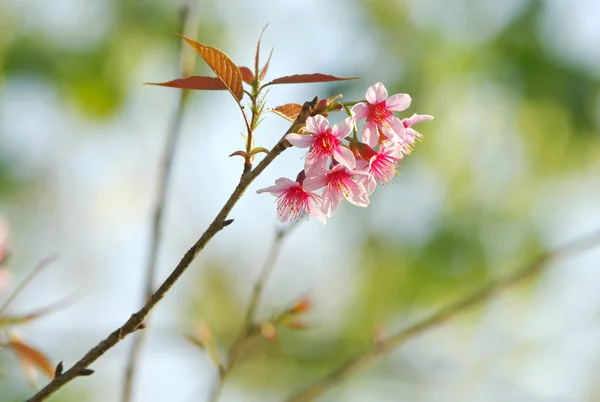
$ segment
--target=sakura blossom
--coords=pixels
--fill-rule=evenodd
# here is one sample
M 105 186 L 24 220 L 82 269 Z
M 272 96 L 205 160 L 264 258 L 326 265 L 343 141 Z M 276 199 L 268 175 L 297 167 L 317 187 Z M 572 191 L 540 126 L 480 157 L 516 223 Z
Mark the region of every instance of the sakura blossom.
M 394 141 L 404 143 L 406 140 L 406 135 L 404 127 L 400 119 L 393 115 L 393 111 L 404 111 L 410 106 L 411 98 L 408 94 L 396 94 L 389 97 L 387 90 L 380 81 L 367 89 L 366 98 L 367 102 L 362 102 L 358 103 L 352 107 L 352 113 L 357 121 L 367 119 L 361 131 L 361 141 L 374 148 L 379 142 L 381 133 L 386 137 Z
M 324 169 L 330 157 L 331 158 L 350 169 L 354 168 L 356 164 L 354 156 L 350 150 L 342 144 L 342 140 L 348 136 L 352 131 L 354 126 L 354 121 L 351 116 L 340 123 L 330 127 L 327 119 L 320 115 L 309 117 L 306 121 L 306 131 L 310 134 L 289 134 L 285 137 L 292 145 L 302 148 L 311 147 L 305 159 L 305 170 L 308 171 L 314 169 L 320 170 Z
M 367 89 L 365 102 L 340 104 L 333 111 L 346 110 L 350 116 L 332 127 L 326 117 L 320 114 L 308 117 L 304 127 L 297 132 L 284 136 L 292 145 L 301 148 L 309 148 L 304 161 L 304 169 L 295 181 L 285 178 L 277 179 L 274 186 L 261 189 L 258 193 L 268 192 L 277 197 L 278 219 L 283 222 L 297 219 L 305 212 L 324 223 L 342 203 L 344 199 L 356 206 L 365 207 L 369 205 L 371 196 L 379 184 L 387 185 L 398 172 L 398 166 L 402 159 L 412 151 L 412 146 L 422 135 L 411 127 L 415 124 L 432 120 L 434 116 L 415 114 L 407 118 L 396 117 L 393 113 L 406 110 L 411 105 L 411 96 L 401 93 L 390 96 L 382 83 L 378 82 Z M 362 120 L 366 120 L 359 134 L 355 123 Z M 338 95 L 333 100 L 342 96 Z
M 370 175 L 367 172 L 358 170 L 348 170 L 345 166 L 338 164 L 328 171 L 321 171 L 318 175 L 306 178 L 305 183 L 318 188 L 325 187 L 321 196 L 323 201 L 322 206 L 322 211 L 326 216 L 331 217 L 335 209 L 337 209 L 344 198 L 356 206 L 365 207 L 369 205 L 369 195 L 362 181 L 364 177 Z
M 406 137 L 406 143 L 402 147 L 404 153 L 408 154 L 412 151 L 411 145 L 415 143 L 416 139 L 422 138 L 421 134 L 412 128 L 412 125 L 423 122 L 431 121 L 435 118 L 430 115 L 425 115 L 413 114 L 410 118 L 405 118 L 401 120 L 405 129 Z
M 361 155 L 364 159 L 359 160 L 358 164 L 358 168 L 370 174 L 364 178 L 364 186 L 369 194 L 373 194 L 378 180 L 381 184 L 387 184 L 394 176 L 397 172 L 397 167 L 403 156 L 401 149 L 401 145 L 391 140 L 387 140 L 380 144 L 378 152 L 365 145 L 358 148 Z
M 283 177 L 276 180 L 274 185 L 257 191 L 258 194 L 267 192 L 277 197 L 278 220 L 282 222 L 296 220 L 304 212 L 316 218 L 325 225 L 326 219 L 321 210 L 322 204 L 322 197 L 313 191 L 319 188 L 309 183 L 303 183 L 303 171 L 296 181 Z

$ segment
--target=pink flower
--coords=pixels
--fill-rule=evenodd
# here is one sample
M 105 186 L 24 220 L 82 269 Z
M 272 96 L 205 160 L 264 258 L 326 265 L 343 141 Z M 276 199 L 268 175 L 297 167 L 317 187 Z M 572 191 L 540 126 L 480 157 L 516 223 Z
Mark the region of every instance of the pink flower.
M 312 134 L 307 135 L 295 134 L 288 134 L 285 138 L 295 146 L 302 148 L 311 147 L 305 161 L 305 169 L 307 172 L 315 168 L 320 170 L 324 169 L 330 157 L 350 169 L 354 169 L 356 164 L 354 156 L 349 149 L 341 145 L 341 141 L 349 135 L 354 126 L 354 122 L 353 118 L 348 118 L 333 127 L 329 127 L 329 122 L 321 115 L 309 117 L 306 121 L 306 130 Z
M 377 152 L 363 144 L 358 149 L 361 155 L 364 159 L 359 160 L 357 164 L 358 168 L 370 174 L 364 178 L 364 185 L 369 195 L 376 189 L 376 180 L 383 184 L 387 184 L 394 176 L 397 173 L 396 168 L 403 156 L 401 150 L 401 145 L 391 140 L 387 140 L 381 143 Z
M 405 130 L 401 121 L 393 115 L 392 111 L 402 111 L 408 108 L 411 102 L 411 97 L 406 94 L 395 94 L 388 98 L 388 92 L 382 83 L 379 82 L 368 88 L 366 95 L 367 103 L 363 102 L 358 103 L 352 107 L 352 113 L 358 121 L 366 118 L 366 122 L 361 132 L 361 136 L 362 142 L 367 144 L 372 147 L 375 147 L 379 141 L 379 133 L 380 131 L 388 138 L 398 142 L 405 142 Z
M 368 193 L 362 182 L 362 178 L 369 175 L 365 171 L 349 170 L 344 166 L 339 164 L 329 171 L 323 171 L 319 174 L 312 177 L 308 177 L 305 181 L 306 185 L 310 185 L 317 188 L 326 186 L 321 196 L 323 200 L 322 211 L 326 216 L 331 217 L 334 211 L 341 203 L 344 197 L 353 204 L 362 207 L 366 207 L 369 203 Z
M 422 135 L 411 127 L 413 125 L 419 123 L 428 121 L 433 120 L 434 117 L 429 115 L 422 115 L 414 114 L 409 118 L 405 118 L 401 120 L 405 129 L 406 137 L 406 143 L 402 145 L 402 150 L 405 154 L 409 154 L 411 151 L 410 145 L 414 144 L 417 138 L 419 139 L 422 138 Z
M 316 218 L 325 225 L 326 219 L 320 209 L 322 204 L 322 200 L 320 196 L 313 191 L 317 189 L 309 183 L 303 184 L 303 174 L 302 172 L 296 182 L 286 178 L 280 178 L 275 181 L 275 185 L 257 191 L 258 194 L 267 192 L 277 197 L 278 203 L 278 220 L 282 222 L 290 221 L 296 219 L 305 211 Z

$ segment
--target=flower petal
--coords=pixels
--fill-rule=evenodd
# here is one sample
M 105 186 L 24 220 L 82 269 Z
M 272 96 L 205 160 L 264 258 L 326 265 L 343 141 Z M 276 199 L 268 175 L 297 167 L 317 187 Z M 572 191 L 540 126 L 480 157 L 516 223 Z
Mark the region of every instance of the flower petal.
M 380 82 L 379 82 L 368 88 L 366 94 L 366 98 L 369 103 L 374 105 L 387 100 L 388 96 L 388 93 L 384 85 Z
M 287 178 L 281 178 L 275 180 L 275 185 L 265 188 L 257 190 L 257 194 L 268 192 L 278 197 L 280 196 L 288 190 L 293 187 L 299 186 L 299 183 L 296 182 Z
M 404 126 L 402 122 L 395 116 L 389 121 L 389 125 L 383 125 L 382 130 L 387 137 L 392 140 L 401 143 L 406 143 L 406 135 Z
M 361 138 L 362 142 L 368 145 L 373 148 L 377 145 L 379 138 L 379 134 L 376 126 L 369 122 L 365 123 L 361 132 Z
M 370 201 L 369 199 L 369 195 L 366 189 L 362 183 L 354 183 L 352 191 L 347 194 L 347 200 L 351 203 L 355 205 L 361 207 L 367 207 Z
M 308 214 L 315 217 L 317 219 L 324 225 L 326 224 L 326 218 L 321 210 L 321 206 L 322 202 L 321 197 L 315 194 L 310 194 L 311 199 L 308 203 L 306 209 Z
M 314 136 L 310 135 L 294 134 L 289 134 L 285 136 L 286 141 L 287 140 L 293 145 L 300 148 L 304 148 L 309 147 L 314 144 Z
M 363 120 L 364 118 L 365 120 L 368 115 L 369 111 L 367 104 L 363 102 L 362 102 L 355 104 L 351 109 L 351 111 L 357 121 Z
M 310 192 L 315 191 L 327 185 L 328 178 L 326 173 L 324 170 L 322 173 L 306 178 L 303 183 L 303 187 L 305 190 Z
M 430 115 L 423 115 L 413 114 L 410 118 L 404 119 L 403 120 L 403 124 L 407 127 L 409 127 L 415 124 L 432 120 L 434 119 L 434 117 Z
M 319 134 L 325 132 L 329 128 L 329 123 L 326 118 L 321 115 L 317 115 L 315 116 L 311 116 L 307 118 L 306 123 L 306 127 L 309 133 Z
M 397 111 L 404 111 L 410 106 L 411 102 L 411 97 L 407 94 L 395 94 L 388 98 L 386 102 L 386 108 L 390 110 Z
M 332 134 L 340 140 L 346 138 L 352 131 L 354 127 L 354 117 L 347 117 L 343 122 L 339 123 L 332 127 Z
M 321 210 L 327 217 L 331 217 L 335 209 L 337 209 L 341 203 L 343 199 L 342 195 L 337 191 L 330 191 L 327 188 L 323 193 L 323 202 Z
M 305 158 L 305 162 L 304 169 L 307 176 L 314 176 L 325 170 L 326 170 L 326 166 L 329 159 L 327 156 L 318 156 L 314 153 L 310 152 Z
M 334 150 L 333 155 L 334 159 L 338 162 L 343 165 L 350 170 L 356 168 L 356 160 L 354 154 L 348 148 L 340 146 L 338 150 Z

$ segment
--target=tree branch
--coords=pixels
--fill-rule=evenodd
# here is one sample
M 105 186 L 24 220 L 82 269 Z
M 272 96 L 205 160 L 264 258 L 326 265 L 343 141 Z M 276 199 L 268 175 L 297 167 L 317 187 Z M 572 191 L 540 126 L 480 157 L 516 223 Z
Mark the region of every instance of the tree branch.
M 68 370 L 55 378 L 37 393 L 28 400 L 28 402 L 38 402 L 46 399 L 57 391 L 63 386 L 77 377 L 84 375 L 86 368 L 128 335 L 144 327 L 144 320 L 150 312 L 162 299 L 206 245 L 217 233 L 233 221 L 226 220 L 230 212 L 248 187 L 258 175 L 262 173 L 267 166 L 290 145 L 283 137 L 254 169 L 242 175 L 237 186 L 213 221 L 198 240 L 185 254 L 169 276 L 150 297 L 142 308 L 131 316 L 123 325 L 114 331 L 106 338 L 90 350 L 73 366 Z M 290 133 L 303 125 L 307 118 L 313 114 L 317 103 L 317 97 L 313 101 L 304 103 L 302 111 L 286 133 Z
M 384 340 L 376 343 L 369 349 L 349 360 L 323 378 L 315 382 L 286 400 L 289 402 L 306 402 L 314 400 L 348 377 L 366 366 L 379 357 L 386 354 L 400 346 L 413 337 L 442 324 L 462 312 L 489 300 L 501 292 L 512 287 L 526 279 L 545 271 L 550 263 L 574 253 L 589 249 L 600 243 L 600 231 L 580 239 L 552 253 L 544 254 L 524 267 L 505 277 L 492 282 L 467 296 L 443 308 L 426 318 L 412 325 Z
M 158 253 L 161 241 L 163 221 L 162 217 L 166 204 L 170 183 L 172 168 L 176 147 L 180 136 L 182 119 L 189 100 L 189 90 L 181 90 L 177 101 L 176 110 L 171 122 L 167 137 L 165 150 L 158 174 L 158 192 L 153 214 L 150 245 L 148 251 L 144 283 L 144 292 L 142 300 L 142 304 L 146 302 L 153 292 L 156 280 L 157 261 Z M 122 402 L 131 402 L 133 395 L 133 389 L 137 368 L 140 360 L 147 332 L 143 331 L 134 337 L 127 360 L 122 393 Z M 190 0 L 189 4 L 182 7 L 181 22 L 183 34 L 189 36 L 196 31 L 198 26 L 197 9 L 194 5 L 195 0 Z M 196 58 L 192 48 L 185 46 L 182 41 L 180 52 L 180 77 L 187 77 L 194 73 Z
M 219 373 L 218 381 L 210 400 L 213 402 L 217 401 L 227 378 L 231 373 L 245 352 L 247 343 L 255 334 L 259 333 L 258 327 L 254 323 L 256 311 L 260 302 L 264 287 L 270 276 L 280 252 L 284 238 L 298 225 L 293 225 L 286 228 L 277 230 L 276 234 L 263 267 L 255 284 L 249 301 L 241 331 L 230 347 L 228 354 L 228 362 Z

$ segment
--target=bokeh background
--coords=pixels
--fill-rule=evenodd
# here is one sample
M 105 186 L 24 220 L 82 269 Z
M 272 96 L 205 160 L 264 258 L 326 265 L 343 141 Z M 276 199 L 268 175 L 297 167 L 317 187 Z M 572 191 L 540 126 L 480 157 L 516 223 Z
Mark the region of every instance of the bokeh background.
M 545 249 L 554 249 L 600 227 L 600 6 L 596 1 L 524 0 L 375 0 L 221 1 L 199 0 L 200 21 L 196 39 L 223 49 L 237 63 L 251 66 L 257 37 L 265 24 L 270 23 L 263 39 L 263 59 L 275 45 L 269 76 L 314 72 L 363 76 L 362 80 L 338 84 L 272 87 L 269 106 L 343 93 L 345 101 L 362 99 L 367 86 L 382 80 L 392 93 L 409 92 L 414 102 L 408 111 L 435 115 L 435 121 L 417 127 L 426 137 L 402 166 L 402 175 L 374 194 L 369 209 L 346 205 L 323 227 L 317 221 L 302 222 L 287 240 L 259 310 L 262 318 L 307 293 L 313 302 L 306 331 L 281 330 L 276 344 L 259 337 L 226 386 L 223 401 L 279 401 L 370 345 L 375 327 L 389 334 L 484 283 L 525 264 Z M 9 271 L 15 284 L 50 254 L 59 257 L 21 296 L 12 311 L 26 312 L 71 295 L 72 304 L 18 330 L 23 338 L 68 367 L 138 308 L 160 157 L 179 90 L 140 85 L 178 77 L 179 2 L 163 0 L 1 0 L 0 9 L 0 214 L 11 226 Z M 600 401 L 600 249 L 554 264 L 545 274 L 481 307 L 415 339 L 322 397 L 326 401 Z M 295 177 L 301 165 L 301 149 L 285 152 L 253 185 L 231 215 L 236 222 L 217 236 L 155 312 L 136 394 L 136 401 L 204 401 L 217 376 L 203 352 L 184 339 L 201 321 L 208 324 L 224 349 L 237 333 L 249 293 L 277 229 L 273 197 L 254 193 L 281 176 Z M 241 159 L 226 156 L 242 146 L 243 123 L 234 103 L 226 92 L 195 92 L 184 120 L 166 216 L 165 240 L 161 247 L 159 277 L 164 278 L 217 212 L 239 179 Z M 76 380 L 50 400 L 55 401 L 118 401 L 129 338 L 93 364 L 94 376 Z M 12 352 L 0 349 L 0 401 L 22 401 L 33 393 Z M 256 145 L 271 147 L 289 123 L 271 114 L 260 127 Z M 198 73 L 208 72 L 199 59 Z

